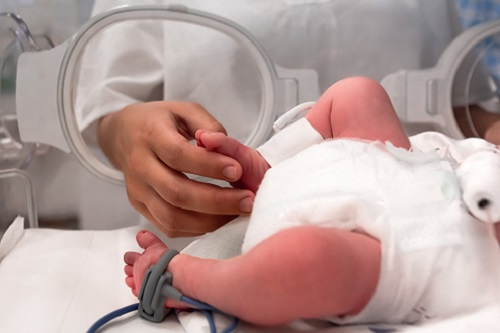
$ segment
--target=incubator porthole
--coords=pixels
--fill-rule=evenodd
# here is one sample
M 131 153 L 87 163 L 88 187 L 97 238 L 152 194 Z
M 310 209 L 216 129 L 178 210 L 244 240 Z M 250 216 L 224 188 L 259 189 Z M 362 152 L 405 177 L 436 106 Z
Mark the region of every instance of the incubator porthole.
M 195 101 L 204 107 L 221 122 L 229 135 L 240 135 L 236 138 L 243 142 L 251 142 L 253 126 L 248 124 L 257 124 L 262 102 L 261 80 L 257 64 L 237 40 L 217 30 L 188 22 L 153 20 L 130 20 L 126 22 L 119 22 L 102 29 L 87 43 L 77 64 L 76 79 L 72 94 L 76 114 L 86 116 L 94 112 L 110 112 L 119 110 L 129 104 L 163 100 L 174 101 Z M 114 55 L 102 54 L 103 45 L 110 43 L 124 53 L 119 60 L 130 64 L 121 68 L 119 64 L 112 65 L 108 61 Z M 127 40 L 118 40 L 112 36 L 133 28 L 144 28 L 144 33 L 128 36 Z M 105 77 L 103 73 L 127 78 L 130 88 L 123 83 L 118 86 L 110 79 Z M 124 90 L 129 92 L 130 98 L 125 101 L 116 96 Z M 79 128 L 87 127 L 86 118 L 77 117 Z M 227 75 L 237 69 L 241 76 Z M 127 49 L 127 45 L 135 45 L 134 49 Z M 252 101 L 244 104 L 240 101 Z M 84 139 L 88 139 L 84 131 Z M 142 88 L 149 85 L 150 89 Z M 112 100 L 121 100 L 116 103 Z M 229 110 L 229 105 L 234 106 Z
M 101 177 L 114 182 L 123 180 L 123 175 L 109 166 L 105 158 L 89 146 L 85 132 L 81 133 L 82 127 L 95 133 L 96 127 L 89 126 L 80 114 L 94 110 L 117 111 L 127 105 L 153 100 L 174 100 L 195 101 L 205 107 L 221 121 L 230 135 L 234 133 L 244 133 L 237 138 L 253 148 L 264 142 L 271 132 L 271 125 L 276 117 L 276 74 L 274 65 L 259 44 L 244 29 L 213 15 L 192 10 L 157 6 L 125 6 L 96 17 L 80 30 L 70 43 L 63 58 L 59 78 L 58 107 L 64 134 L 72 152 L 89 171 Z M 91 75 L 104 80 L 107 74 L 99 65 L 106 57 L 102 50 L 111 50 L 115 47 L 123 48 L 133 44 L 136 51 L 130 53 L 131 58 L 126 61 L 112 63 L 110 69 L 123 72 L 117 74 L 132 79 L 139 72 L 144 73 L 159 63 L 158 72 L 151 71 L 149 79 L 158 79 L 155 89 L 145 93 L 140 82 L 131 82 L 125 89 L 131 98 L 125 105 L 113 104 L 113 82 L 107 82 L 103 86 L 86 84 L 85 77 Z M 148 38 L 120 40 L 113 37 L 113 30 L 128 25 L 147 25 L 143 31 L 154 35 L 148 43 Z M 141 62 L 136 49 L 152 50 L 158 57 Z M 217 74 L 231 71 L 235 68 L 244 68 L 244 73 L 237 77 Z M 176 41 L 189 39 L 189 35 L 196 35 L 198 43 L 183 43 L 182 48 L 177 46 Z M 253 100 L 251 105 L 247 103 L 234 110 L 234 106 L 243 100 Z M 205 94 L 198 94 L 197 88 L 203 85 Z M 232 112 L 225 112 L 223 108 L 232 104 Z M 102 47 L 101 43 L 111 43 L 111 47 Z M 219 87 L 232 87 L 228 90 L 221 91 Z M 120 68 L 120 64 L 136 64 Z M 209 69 L 210 73 L 198 70 L 201 68 Z M 217 115 L 230 114 L 223 119 Z M 198 37 L 207 34 L 207 39 Z M 235 103 L 226 103 L 229 98 Z M 103 99 L 101 94 L 109 94 Z M 213 99 L 214 95 L 221 97 Z
M 496 32 L 484 38 L 473 46 L 464 58 L 454 77 L 452 93 L 455 120 L 465 137 L 484 137 L 485 130 L 493 121 L 495 114 L 500 114 L 500 68 L 494 64 L 493 59 L 500 56 L 500 32 Z
M 56 147 L 72 155 L 92 174 L 110 182 L 123 183 L 123 174 L 109 165 L 98 148 L 97 125 L 102 116 L 138 103 L 165 99 L 191 101 L 202 105 L 225 126 L 228 134 L 251 147 L 260 146 L 272 133 L 272 125 L 277 117 L 297 104 L 316 99 L 319 95 L 317 73 L 309 69 L 287 69 L 275 65 L 263 47 L 252 34 L 239 25 L 220 16 L 179 6 L 157 5 L 127 5 L 96 15 L 83 25 L 73 37 L 46 52 L 28 52 L 21 55 L 17 78 L 20 89 L 16 94 L 16 106 L 21 136 L 27 142 L 36 142 Z M 118 38 L 109 32 L 124 24 L 159 23 L 162 29 L 156 30 L 150 26 L 143 29 L 155 38 L 131 38 L 127 33 Z M 176 26 L 182 25 L 195 32 L 190 35 L 198 37 L 198 44 L 192 42 L 183 44 L 183 48 L 175 46 L 175 39 L 189 40 Z M 40 91 L 34 98 L 23 98 L 32 91 Z M 113 50 L 119 50 L 117 57 L 108 57 Z M 175 28 L 162 28 L 166 21 Z M 102 41 L 104 34 L 110 35 L 107 41 Z M 149 56 L 149 60 L 141 61 L 144 55 Z M 223 109 L 232 104 L 230 112 Z M 93 80 L 85 80 L 88 75 L 93 76 Z M 234 75 L 224 76 L 219 73 L 230 73 Z M 123 52 L 128 46 L 131 52 Z M 98 67 L 107 61 L 106 67 Z M 133 81 L 138 74 L 141 79 Z M 122 89 L 114 89 L 120 84 Z M 239 69 L 236 75 L 233 69 Z

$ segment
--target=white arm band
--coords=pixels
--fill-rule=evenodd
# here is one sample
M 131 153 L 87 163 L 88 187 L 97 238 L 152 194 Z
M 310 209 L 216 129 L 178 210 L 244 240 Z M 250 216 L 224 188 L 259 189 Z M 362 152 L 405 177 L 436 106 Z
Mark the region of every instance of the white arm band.
M 266 160 L 272 167 L 296 154 L 301 151 L 313 145 L 324 141 L 324 138 L 312 126 L 306 118 L 301 118 L 285 127 L 264 144 L 256 149 Z M 286 113 L 279 119 L 275 122 L 280 122 L 284 116 L 290 116 L 290 112 L 296 112 L 295 108 Z

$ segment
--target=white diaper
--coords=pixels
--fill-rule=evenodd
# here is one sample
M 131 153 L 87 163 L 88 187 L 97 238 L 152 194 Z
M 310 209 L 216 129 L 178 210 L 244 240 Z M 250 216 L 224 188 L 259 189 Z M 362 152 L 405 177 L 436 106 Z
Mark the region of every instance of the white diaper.
M 459 200 L 460 192 L 452 172 L 447 163 L 435 158 L 433 162 L 422 164 L 417 166 L 413 165 L 411 157 L 417 153 L 402 152 L 408 155 L 408 160 L 401 161 L 388 152 L 384 144 L 341 139 L 333 139 L 315 145 L 280 163 L 268 171 L 258 191 L 243 248 L 246 251 L 279 230 L 299 225 L 310 224 L 353 230 L 367 231 L 381 238 L 384 231 L 379 230 L 377 219 L 387 219 L 388 214 L 402 218 L 408 215 L 412 218 L 424 214 L 433 216 L 442 210 L 442 204 L 455 200 Z M 436 182 L 442 182 L 444 188 L 436 187 Z M 423 212 L 421 206 L 426 206 Z
M 338 139 L 316 144 L 278 164 L 268 171 L 259 189 L 243 246 L 244 253 L 270 236 L 286 228 L 310 224 L 368 233 L 382 242 L 382 272 L 376 293 L 362 312 L 356 316 L 330 319 L 337 323 L 390 322 L 411 322 L 449 315 L 484 304 L 500 296 L 494 280 L 500 277 L 498 270 L 500 255 L 489 226 L 470 217 L 463 208 L 458 183 L 449 162 L 439 158 L 415 158 L 415 153 L 392 148 L 390 153 L 384 144 Z M 498 271 L 490 275 L 493 266 Z

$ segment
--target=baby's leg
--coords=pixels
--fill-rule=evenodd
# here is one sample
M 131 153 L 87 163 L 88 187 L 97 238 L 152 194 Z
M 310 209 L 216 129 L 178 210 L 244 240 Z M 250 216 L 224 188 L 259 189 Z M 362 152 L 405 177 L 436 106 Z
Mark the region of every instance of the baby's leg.
M 204 147 L 208 150 L 217 152 L 224 155 L 231 157 L 238 161 L 242 167 L 242 175 L 238 182 L 232 184 L 237 187 L 242 187 L 250 190 L 256 192 L 266 172 L 270 167 L 263 157 L 255 150 L 248 147 L 242 144 L 233 138 L 229 137 L 222 133 L 218 132 L 211 132 L 203 130 L 199 130 L 194 134 L 199 145 Z
M 325 138 L 354 138 L 368 140 L 377 140 L 383 142 L 390 141 L 393 145 L 407 149 L 411 147 L 409 140 L 396 114 L 388 95 L 379 83 L 368 78 L 360 77 L 354 77 L 339 81 L 331 86 L 321 97 L 306 116 L 308 120 L 317 131 Z
M 223 261 L 196 258 L 185 254 L 174 256 L 167 269 L 173 276 L 173 286 L 186 296 L 210 304 L 223 311 L 255 324 L 266 325 L 278 325 L 300 318 L 319 318 L 328 316 L 356 314 L 363 309 L 375 292 L 379 276 L 381 251 L 379 243 L 366 235 L 324 227 L 305 226 L 285 230 L 270 237 L 244 255 Z M 146 270 L 143 266 L 159 258 L 158 250 L 164 251 L 166 247 L 145 239 L 150 237 L 142 233 L 138 238 L 139 245 L 146 248 L 143 255 L 132 253 L 125 255 L 128 286 L 137 286 L 143 280 L 137 275 Z

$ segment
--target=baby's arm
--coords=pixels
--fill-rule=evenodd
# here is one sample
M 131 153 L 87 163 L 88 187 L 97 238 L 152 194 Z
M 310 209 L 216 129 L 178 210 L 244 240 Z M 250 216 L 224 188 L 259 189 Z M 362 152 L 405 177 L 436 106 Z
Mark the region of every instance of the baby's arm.
M 264 325 L 277 325 L 286 323 L 299 318 L 317 318 L 340 315 L 352 315 L 361 311 L 367 304 L 374 292 L 378 283 L 381 253 L 379 242 L 365 235 L 329 228 L 305 226 L 285 230 L 267 239 L 244 255 L 225 261 L 202 259 L 183 254 L 174 257 L 167 269 L 173 276 L 173 286 L 186 296 L 208 303 L 223 311 L 255 324 Z M 150 240 L 154 235 L 143 232 L 138 235 L 138 242 L 145 250 L 143 255 L 130 252 L 125 255 L 127 277 L 127 284 L 131 287 L 140 286 L 144 273 L 138 269 L 132 273 L 136 266 L 145 271 L 151 262 L 150 257 L 159 258 L 158 254 L 148 250 L 148 245 L 155 243 Z M 167 248 L 163 244 L 163 252 Z

